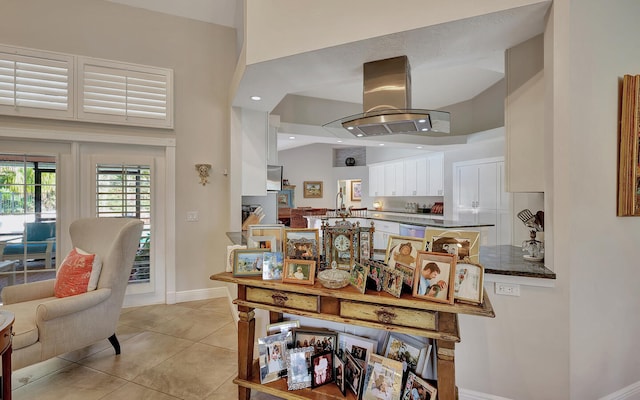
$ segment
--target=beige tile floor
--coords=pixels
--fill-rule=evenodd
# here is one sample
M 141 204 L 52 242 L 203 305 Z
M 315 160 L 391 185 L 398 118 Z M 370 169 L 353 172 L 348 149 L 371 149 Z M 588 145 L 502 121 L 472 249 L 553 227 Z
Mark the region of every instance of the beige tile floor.
M 237 398 L 237 388 L 231 380 L 237 375 L 237 329 L 226 297 L 168 305 L 156 305 L 123 309 L 117 331 L 122 350 L 121 355 L 115 357 L 113 349 L 107 340 L 88 347 L 14 372 L 12 378 L 13 400 L 76 400 L 96 400 L 100 399 L 119 400 L 167 400 L 174 399 L 220 400 Z M 263 400 L 276 398 L 255 392 L 251 398 Z

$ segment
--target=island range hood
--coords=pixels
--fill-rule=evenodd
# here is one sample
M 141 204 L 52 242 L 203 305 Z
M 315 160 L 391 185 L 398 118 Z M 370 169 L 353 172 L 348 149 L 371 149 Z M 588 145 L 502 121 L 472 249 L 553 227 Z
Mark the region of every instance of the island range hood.
M 411 108 L 411 83 L 409 62 L 406 56 L 392 58 L 365 63 L 363 67 L 363 113 L 342 118 L 324 125 L 328 128 L 343 128 L 355 136 L 360 137 L 366 137 L 399 134 L 415 134 L 422 135 L 445 134 L 450 133 L 450 114 L 446 112 Z

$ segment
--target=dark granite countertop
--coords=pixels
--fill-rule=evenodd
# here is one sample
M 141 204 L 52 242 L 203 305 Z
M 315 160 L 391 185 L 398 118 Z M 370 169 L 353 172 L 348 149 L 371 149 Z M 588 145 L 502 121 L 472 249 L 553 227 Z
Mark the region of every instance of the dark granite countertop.
M 524 253 L 521 247 L 506 245 L 501 245 L 497 246 L 480 246 L 479 253 L 480 263 L 485 267 L 485 273 L 495 274 L 550 279 L 556 279 L 556 274 L 544 266 L 544 261 L 530 261 L 523 258 Z
M 525 260 L 523 254 L 521 247 L 506 245 L 501 245 L 497 246 L 481 246 L 479 252 L 480 263 L 485 267 L 485 273 L 491 274 L 548 279 L 556 279 L 556 274 L 552 271 L 545 267 L 543 261 L 537 262 Z M 233 244 L 238 244 L 247 245 L 246 232 L 227 232 L 226 234 Z

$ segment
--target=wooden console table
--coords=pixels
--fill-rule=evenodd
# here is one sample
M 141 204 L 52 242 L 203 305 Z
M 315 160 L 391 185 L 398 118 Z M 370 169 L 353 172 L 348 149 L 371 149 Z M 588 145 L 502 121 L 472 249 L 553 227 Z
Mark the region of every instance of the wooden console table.
M 438 398 L 442 400 L 457 400 L 457 389 L 455 383 L 455 343 L 460 341 L 458 314 L 466 314 L 489 317 L 495 317 L 488 295 L 484 292 L 484 303 L 480 305 L 455 304 L 451 305 L 416 299 L 405 293 L 398 299 L 385 292 L 368 291 L 363 295 L 351 286 L 340 289 L 326 289 L 318 281 L 314 286 L 306 285 L 287 284 L 279 281 L 263 280 L 259 277 L 236 277 L 226 272 L 210 276 L 211 280 L 233 283 L 238 285 L 238 297 L 234 302 L 238 307 L 239 316 L 238 327 L 238 376 L 234 381 L 239 387 L 239 400 L 249 400 L 252 389 L 288 399 L 344 399 L 335 385 L 325 385 L 319 388 L 289 391 L 283 379 L 263 385 L 260 381 L 257 363 L 254 359 L 255 327 L 254 308 L 269 310 L 271 323 L 281 321 L 283 313 L 403 333 L 436 339 L 437 358 Z
M 0 352 L 2 355 L 2 395 L 1 400 L 11 400 L 11 379 L 12 369 L 11 365 L 12 345 L 12 329 L 15 318 L 13 313 L 8 311 L 0 311 Z

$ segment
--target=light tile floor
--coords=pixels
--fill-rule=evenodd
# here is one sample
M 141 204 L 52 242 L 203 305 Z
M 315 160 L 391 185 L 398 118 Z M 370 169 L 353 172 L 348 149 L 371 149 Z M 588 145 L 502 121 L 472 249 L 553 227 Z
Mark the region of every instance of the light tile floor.
M 173 399 L 214 400 L 237 399 L 237 387 L 232 381 L 237 374 L 237 329 L 226 297 L 171 305 L 156 305 L 123 309 L 117 330 L 117 334 L 122 348 L 121 355 L 116 356 L 109 342 L 105 340 L 88 347 L 14 372 L 12 378 L 13 400 L 99 400 L 168 400 Z M 258 400 L 276 399 L 261 393 L 253 393 L 252 398 Z

